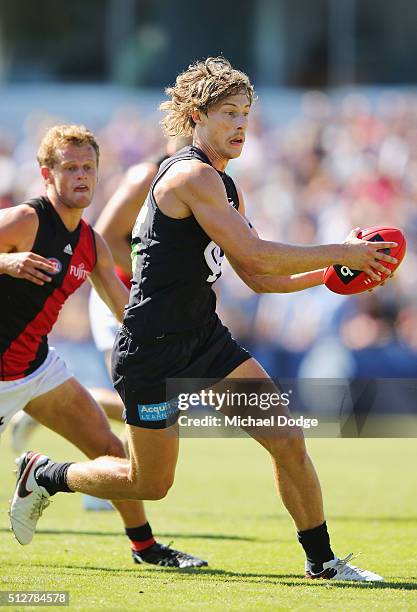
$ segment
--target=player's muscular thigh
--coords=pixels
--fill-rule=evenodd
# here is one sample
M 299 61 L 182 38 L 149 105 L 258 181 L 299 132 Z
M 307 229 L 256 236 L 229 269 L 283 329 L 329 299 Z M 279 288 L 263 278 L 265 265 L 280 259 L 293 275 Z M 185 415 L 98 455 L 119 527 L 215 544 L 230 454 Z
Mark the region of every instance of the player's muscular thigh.
M 123 447 L 117 437 L 112 434 L 107 420 L 103 412 L 89 393 L 72 377 L 63 384 L 31 401 L 24 410 L 42 424 L 64 437 L 91 458 L 107 454 L 118 456 L 124 456 Z

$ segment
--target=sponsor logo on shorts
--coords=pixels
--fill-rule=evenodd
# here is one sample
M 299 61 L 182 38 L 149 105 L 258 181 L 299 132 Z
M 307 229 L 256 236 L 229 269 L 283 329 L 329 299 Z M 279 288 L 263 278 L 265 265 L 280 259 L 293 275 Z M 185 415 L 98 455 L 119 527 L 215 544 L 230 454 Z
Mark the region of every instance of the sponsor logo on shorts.
M 177 403 L 169 402 L 166 402 L 158 404 L 150 404 L 146 405 L 138 404 L 138 415 L 141 421 L 160 421 L 168 419 L 170 416 L 175 415 L 178 411 Z
M 54 258 L 48 258 L 49 263 L 53 265 L 54 267 L 54 271 L 52 272 L 49 273 L 51 274 L 58 274 L 61 272 L 62 268 L 62 264 L 58 259 Z

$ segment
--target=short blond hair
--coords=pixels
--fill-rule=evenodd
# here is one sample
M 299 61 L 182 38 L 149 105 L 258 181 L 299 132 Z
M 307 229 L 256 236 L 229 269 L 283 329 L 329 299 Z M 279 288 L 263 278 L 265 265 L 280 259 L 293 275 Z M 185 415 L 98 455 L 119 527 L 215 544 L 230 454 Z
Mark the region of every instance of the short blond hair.
M 40 144 L 37 155 L 37 159 L 40 166 L 46 166 L 52 169 L 57 161 L 56 151 L 60 148 L 70 144 L 74 144 L 78 146 L 89 145 L 95 150 L 98 164 L 100 152 L 98 144 L 94 134 L 83 125 L 64 124 L 53 126 L 47 131 Z
M 205 60 L 197 61 L 177 77 L 175 85 L 164 90 L 171 99 L 160 104 L 160 110 L 167 113 L 161 122 L 166 135 L 172 137 L 192 135 L 195 124 L 191 116 L 194 111 L 201 111 L 207 113 L 209 107 L 219 102 L 226 97 L 239 93 L 245 93 L 251 105 L 254 98 L 254 89 L 247 75 L 240 71 L 233 68 L 228 60 L 223 57 L 210 57 Z

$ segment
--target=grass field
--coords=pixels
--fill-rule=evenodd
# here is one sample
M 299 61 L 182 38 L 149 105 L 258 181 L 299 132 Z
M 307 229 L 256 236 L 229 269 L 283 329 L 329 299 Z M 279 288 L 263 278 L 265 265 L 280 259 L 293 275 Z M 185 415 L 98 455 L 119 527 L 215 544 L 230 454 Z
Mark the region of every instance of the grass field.
M 362 555 L 354 562 L 383 575 L 387 582 L 374 585 L 302 581 L 303 554 L 295 539 L 293 526 L 274 494 L 268 456 L 250 440 L 184 440 L 175 484 L 166 500 L 146 504 L 154 530 L 160 539 L 209 560 L 209 568 L 178 571 L 132 564 L 126 539 L 121 533 L 121 526 L 116 513 L 89 513 L 82 510 L 80 495 L 58 495 L 41 519 L 37 535 L 30 546 L 20 547 L 9 531 L 7 504 L 13 488 L 12 465 L 13 457 L 6 432 L 1 441 L 0 490 L 0 590 L 69 590 L 71 609 L 112 611 L 130 609 L 159 610 L 177 609 L 182 610 L 417 610 L 417 481 L 416 477 L 417 447 L 415 440 L 310 440 L 309 447 L 321 476 L 333 545 L 339 556 L 361 551 Z M 50 453 L 55 459 L 76 459 L 80 454 L 52 433 L 39 429 L 33 437 L 32 447 Z

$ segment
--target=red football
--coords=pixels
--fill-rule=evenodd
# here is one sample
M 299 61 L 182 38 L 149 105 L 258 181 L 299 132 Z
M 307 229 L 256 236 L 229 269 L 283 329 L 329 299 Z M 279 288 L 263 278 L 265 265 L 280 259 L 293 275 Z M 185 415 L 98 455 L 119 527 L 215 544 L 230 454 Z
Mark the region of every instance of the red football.
M 327 288 L 336 293 L 348 295 L 356 294 L 364 292 L 375 287 L 385 280 L 388 275 L 381 275 L 381 281 L 372 280 L 366 273 L 358 270 L 351 270 L 347 266 L 336 265 L 327 267 L 324 273 L 324 282 Z M 387 249 L 386 253 L 398 259 L 398 263 L 394 264 L 383 262 L 386 267 L 392 270 L 396 270 L 405 256 L 406 248 L 406 241 L 402 231 L 396 228 L 375 226 L 360 231 L 358 237 L 368 241 L 391 242 L 395 242 L 399 245 L 392 249 Z

